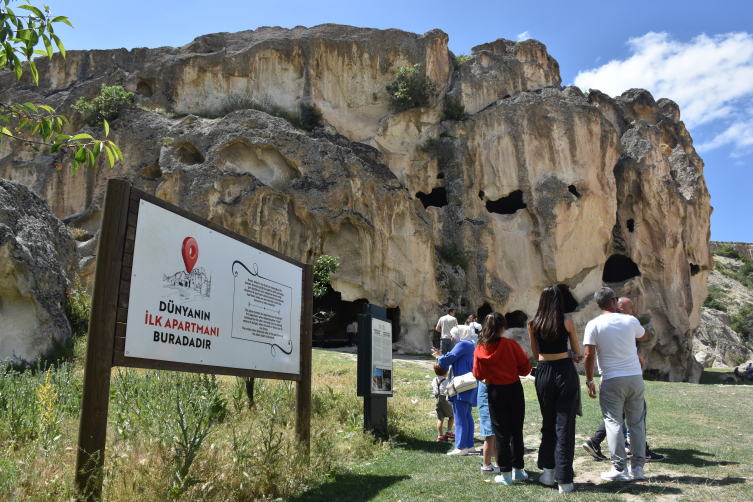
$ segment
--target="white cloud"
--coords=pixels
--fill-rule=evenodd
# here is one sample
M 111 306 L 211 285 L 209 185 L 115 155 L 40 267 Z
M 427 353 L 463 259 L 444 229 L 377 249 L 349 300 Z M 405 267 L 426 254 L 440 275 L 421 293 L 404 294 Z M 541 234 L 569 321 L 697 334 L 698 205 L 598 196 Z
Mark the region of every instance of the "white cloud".
M 531 38 L 530 32 L 526 30 L 526 31 L 517 35 L 517 41 L 522 41 L 527 40 Z
M 598 89 L 611 95 L 618 95 L 630 88 L 646 88 L 657 98 L 666 97 L 675 101 L 680 105 L 683 119 L 689 127 L 711 123 L 721 131 L 711 140 L 698 146 L 699 150 L 708 150 L 728 144 L 739 150 L 753 146 L 753 121 L 748 113 L 753 105 L 753 33 L 731 33 L 713 36 L 700 35 L 687 42 L 675 41 L 669 34 L 651 32 L 641 37 L 631 38 L 628 42 L 632 55 L 624 60 L 613 60 L 599 68 L 580 72 L 575 79 L 575 84 L 585 90 L 589 88 Z

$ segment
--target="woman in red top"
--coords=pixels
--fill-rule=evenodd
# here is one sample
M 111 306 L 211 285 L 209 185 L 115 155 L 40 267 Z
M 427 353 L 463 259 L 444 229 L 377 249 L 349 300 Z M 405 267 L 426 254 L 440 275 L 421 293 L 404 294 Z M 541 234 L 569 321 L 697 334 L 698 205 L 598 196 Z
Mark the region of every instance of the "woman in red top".
M 494 478 L 496 482 L 509 485 L 514 481 L 528 479 L 524 467 L 523 429 L 525 412 L 525 404 L 523 388 L 519 377 L 527 375 L 531 372 L 531 365 L 527 355 L 516 341 L 502 337 L 506 327 L 505 317 L 497 311 L 487 316 L 475 350 L 473 372 L 474 376 L 487 385 L 490 416 L 496 440 L 497 453 L 496 460 L 502 474 Z

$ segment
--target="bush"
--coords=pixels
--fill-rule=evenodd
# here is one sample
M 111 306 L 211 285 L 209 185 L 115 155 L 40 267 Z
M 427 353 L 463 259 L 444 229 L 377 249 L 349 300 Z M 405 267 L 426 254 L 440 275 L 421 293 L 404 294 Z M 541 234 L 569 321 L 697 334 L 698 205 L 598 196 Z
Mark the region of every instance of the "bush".
M 471 57 L 470 55 L 466 55 L 461 53 L 462 54 L 454 55 L 452 59 L 453 65 L 456 70 Z
M 92 126 L 99 126 L 103 124 L 104 120 L 111 121 L 117 118 L 123 110 L 133 106 L 134 94 L 126 91 L 122 86 L 110 86 L 102 84 L 100 94 L 88 102 L 82 96 L 72 108 L 77 112 L 84 116 L 85 120 Z
M 731 316 L 732 321 L 731 328 L 736 332 L 742 336 L 749 336 L 753 331 L 753 304 L 747 303 L 741 307 L 737 314 Z
M 71 233 L 75 240 L 80 241 L 84 241 L 89 240 L 90 236 L 89 232 L 84 229 L 76 227 L 68 227 L 68 229 Z
M 433 158 L 437 159 L 438 167 L 440 168 L 444 168 L 454 159 L 456 151 L 454 143 L 450 141 L 442 141 L 441 139 L 431 138 L 426 141 L 421 147 L 421 151 L 428 153 Z
M 319 108 L 314 104 L 308 104 L 300 103 L 299 109 L 300 127 L 305 130 L 310 132 L 315 128 L 321 125 L 323 121 L 323 114 Z
M 708 295 L 703 304 L 704 307 L 718 310 L 726 312 L 727 308 L 725 304 L 719 300 L 725 299 L 721 289 L 714 286 L 708 287 Z
M 449 98 L 449 97 L 445 99 L 443 110 L 443 120 L 454 120 L 459 121 L 465 119 L 465 111 L 464 106 L 460 98 Z
M 279 118 L 283 118 L 295 127 L 309 132 L 322 123 L 323 119 L 323 115 L 320 109 L 313 103 L 310 104 L 300 103 L 297 113 L 274 103 L 267 96 L 260 99 L 255 99 L 249 94 L 232 93 L 227 95 L 224 102 L 219 115 L 221 117 L 238 110 L 251 109 L 260 111 Z
M 80 277 L 76 274 L 74 281 L 74 287 L 67 292 L 68 300 L 65 305 L 65 312 L 71 326 L 72 332 L 74 337 L 87 335 L 89 322 L 91 302 L 90 296 L 86 288 L 82 285 Z
M 420 70 L 421 64 L 416 64 L 412 66 L 403 66 L 399 68 L 396 78 L 392 83 L 386 86 L 391 106 L 395 111 L 400 111 L 412 108 L 429 106 L 432 100 L 436 95 L 438 90 L 436 85 L 428 76 L 420 74 Z
M 730 244 L 729 244 L 717 249 L 714 253 L 715 254 L 726 257 L 741 260 L 741 256 L 737 250 Z

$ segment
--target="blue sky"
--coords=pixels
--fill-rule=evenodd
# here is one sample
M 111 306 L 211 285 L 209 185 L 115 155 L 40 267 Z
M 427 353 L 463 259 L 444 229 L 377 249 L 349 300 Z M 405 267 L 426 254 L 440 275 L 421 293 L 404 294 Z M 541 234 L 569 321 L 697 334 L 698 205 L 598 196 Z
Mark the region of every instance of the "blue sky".
M 532 37 L 546 44 L 550 54 L 559 61 L 564 85 L 577 82 L 585 88 L 590 84 L 614 96 L 634 85 L 650 89 L 656 99 L 667 97 L 681 103 L 684 118 L 705 165 L 705 175 L 714 208 L 711 239 L 753 242 L 753 94 L 753 5 L 752 1 L 695 1 L 569 2 L 542 0 L 537 2 L 425 1 L 308 1 L 288 0 L 283 2 L 227 0 L 218 2 L 139 0 L 121 1 L 79 0 L 73 2 L 47 1 L 54 15 L 67 15 L 77 29 L 62 27 L 56 29 L 68 49 L 97 49 L 172 46 L 184 45 L 202 34 L 239 31 L 266 26 L 294 27 L 331 23 L 378 28 L 397 28 L 421 34 L 436 27 L 448 33 L 450 50 L 456 53 L 469 53 L 472 46 L 500 38 Z

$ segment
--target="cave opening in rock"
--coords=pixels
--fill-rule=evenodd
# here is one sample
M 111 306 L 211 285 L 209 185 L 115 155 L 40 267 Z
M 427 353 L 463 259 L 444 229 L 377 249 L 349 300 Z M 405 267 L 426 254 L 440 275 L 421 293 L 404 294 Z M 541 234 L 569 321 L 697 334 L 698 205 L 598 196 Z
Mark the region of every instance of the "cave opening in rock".
M 437 179 L 444 179 L 445 176 L 443 172 L 438 172 L 437 177 Z
M 630 233 L 633 233 L 634 231 L 634 219 L 628 219 L 626 223 L 627 228 Z
M 158 158 L 154 163 L 145 167 L 141 169 L 140 174 L 143 177 L 147 179 L 154 180 L 161 178 L 163 174 L 160 167 Z
M 443 207 L 448 205 L 447 195 L 445 187 L 437 187 L 432 190 L 431 193 L 427 194 L 422 192 L 417 192 L 416 196 L 422 203 L 425 208 L 432 207 Z
M 700 271 L 700 266 L 692 263 L 689 263 L 690 271 L 690 275 L 693 276 L 699 273 Z
M 610 257 L 605 264 L 602 279 L 606 283 L 614 283 L 623 282 L 641 275 L 640 271 L 636 263 L 632 261 L 629 257 L 623 255 L 615 254 Z
M 527 207 L 523 200 L 523 194 L 522 190 L 516 190 L 506 196 L 493 201 L 489 199 L 486 203 L 486 207 L 489 212 L 500 214 L 514 214 L 518 211 Z
M 144 80 L 139 80 L 137 84 L 136 91 L 137 93 L 146 97 L 152 97 L 154 93 L 152 85 L 148 82 Z
M 504 315 L 506 322 L 507 328 L 525 328 L 527 324 L 528 317 L 523 311 L 517 310 Z
M 492 307 L 487 303 L 485 302 L 477 311 L 477 318 L 479 323 L 483 323 L 487 315 L 491 314 L 493 311 Z
M 183 142 L 175 147 L 174 153 L 178 161 L 187 165 L 194 165 L 203 163 L 205 159 L 197 149 L 191 144 L 187 142 Z
M 392 308 L 387 308 L 387 316 L 388 320 L 392 321 L 392 339 L 393 343 L 399 341 L 400 337 L 400 307 L 396 307 Z
M 563 307 L 565 314 L 574 312 L 578 306 L 578 301 L 574 297 L 570 291 L 568 285 L 561 284 L 556 286 L 560 291 L 562 293 L 564 306 Z
M 580 198 L 581 196 L 581 195 L 577 190 L 577 189 L 575 185 L 569 185 L 568 187 L 568 191 L 573 194 L 576 198 Z
M 363 305 L 368 303 L 368 299 L 359 299 L 352 301 L 343 301 L 340 293 L 328 286 L 326 294 L 322 298 L 314 299 L 314 346 L 318 346 L 319 339 L 324 347 L 342 347 L 348 345 L 347 325 L 357 320 L 357 316 L 363 313 Z M 329 317 L 329 321 L 316 323 L 316 318 L 323 317 Z

